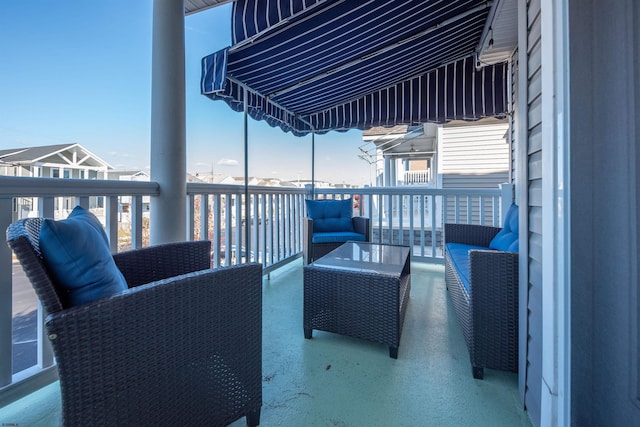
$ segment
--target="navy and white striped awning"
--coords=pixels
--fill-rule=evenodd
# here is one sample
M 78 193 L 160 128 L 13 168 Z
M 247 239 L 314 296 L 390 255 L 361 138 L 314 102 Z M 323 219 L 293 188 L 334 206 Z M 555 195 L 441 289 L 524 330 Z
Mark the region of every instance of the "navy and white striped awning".
M 233 46 L 203 58 L 201 92 L 210 98 L 225 100 L 235 111 L 242 111 L 246 93 L 249 115 L 300 136 L 312 131 L 322 133 L 330 130 L 365 129 L 376 126 L 411 125 L 426 122 L 443 123 L 455 119 L 474 120 L 486 117 L 504 117 L 507 110 L 507 64 L 502 63 L 476 70 L 474 55 L 486 22 L 491 3 L 483 0 L 426 0 L 384 1 L 316 0 L 239 0 L 234 3 L 232 15 Z

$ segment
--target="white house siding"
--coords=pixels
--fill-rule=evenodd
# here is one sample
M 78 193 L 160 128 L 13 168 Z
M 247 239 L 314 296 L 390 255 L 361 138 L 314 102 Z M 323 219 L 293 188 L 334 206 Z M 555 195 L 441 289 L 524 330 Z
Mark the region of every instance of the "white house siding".
M 440 143 L 439 152 L 441 159 L 442 188 L 446 189 L 457 188 L 489 188 L 496 189 L 501 184 L 510 182 L 511 151 L 507 136 L 509 127 L 508 120 L 492 120 L 482 124 L 476 123 L 457 123 L 444 126 Z M 484 200 L 485 223 L 492 226 L 493 200 Z M 447 215 L 446 222 L 455 222 L 455 200 L 447 200 Z M 478 200 L 472 200 L 472 218 L 474 223 L 479 223 L 480 209 Z M 467 217 L 467 203 L 466 199 L 460 202 L 459 222 L 465 222 Z
M 528 269 L 527 299 L 529 317 L 527 322 L 526 363 L 526 381 L 524 395 L 526 408 L 534 425 L 540 425 L 542 364 L 542 194 L 542 127 L 541 104 L 542 99 L 541 72 L 541 21 L 540 0 L 528 0 L 526 11 L 527 30 L 526 45 L 519 48 L 526 48 L 526 65 L 522 64 L 520 78 L 527 78 L 527 93 L 519 96 L 527 96 L 526 154 L 527 158 L 528 218 L 528 263 L 519 267 Z
M 519 116 L 518 105 L 518 93 L 517 89 L 518 85 L 518 52 L 517 48 L 511 58 L 510 78 L 510 85 L 509 90 L 511 94 L 511 99 L 509 104 L 510 120 L 509 131 L 511 155 L 510 170 L 510 182 L 515 182 L 517 166 L 516 144 L 518 128 L 517 121 Z

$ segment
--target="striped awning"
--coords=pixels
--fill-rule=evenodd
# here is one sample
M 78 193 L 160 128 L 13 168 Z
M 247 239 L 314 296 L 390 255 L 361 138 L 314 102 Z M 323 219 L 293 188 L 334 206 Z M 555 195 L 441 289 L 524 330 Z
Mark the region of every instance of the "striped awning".
M 491 2 L 481 0 L 359 1 L 341 0 L 239 0 L 234 3 L 232 15 L 233 46 L 203 58 L 201 88 L 203 94 L 214 100 L 225 100 L 234 110 L 242 111 L 246 100 L 249 115 L 300 136 L 312 131 L 322 133 L 330 130 L 365 129 L 376 126 L 410 125 L 428 122 L 443 123 L 452 120 L 475 120 L 485 117 L 506 116 L 507 64 L 503 63 L 476 69 L 475 53 L 488 16 Z

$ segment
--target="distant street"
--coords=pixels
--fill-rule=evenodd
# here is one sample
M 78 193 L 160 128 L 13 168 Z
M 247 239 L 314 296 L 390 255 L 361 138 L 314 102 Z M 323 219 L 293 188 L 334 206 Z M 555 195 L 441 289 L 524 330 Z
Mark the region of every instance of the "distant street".
M 18 262 L 14 262 L 12 267 L 13 285 L 13 374 L 36 364 L 37 360 L 37 297 L 30 283 Z

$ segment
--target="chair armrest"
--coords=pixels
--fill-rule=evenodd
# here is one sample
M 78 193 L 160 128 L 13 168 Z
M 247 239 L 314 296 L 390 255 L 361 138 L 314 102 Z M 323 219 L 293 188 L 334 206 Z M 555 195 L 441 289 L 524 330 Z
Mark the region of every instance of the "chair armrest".
M 353 217 L 352 220 L 355 233 L 365 234 L 365 241 L 368 242 L 370 241 L 370 219 L 365 217 Z
M 311 243 L 313 234 L 313 219 L 311 218 L 307 217 L 303 218 L 303 230 L 304 240 L 309 242 L 310 243 Z
M 479 246 L 488 247 L 490 242 L 501 229 L 496 227 L 470 224 L 461 224 L 445 223 L 445 243 L 460 243 Z
M 261 400 L 262 304 L 262 265 L 253 263 L 196 272 L 132 288 L 118 295 L 49 315 L 46 322 L 49 337 L 55 349 L 64 397 L 77 399 L 77 403 L 66 401 L 64 407 L 91 408 L 92 416 L 104 416 L 108 425 L 112 425 L 119 412 L 138 405 L 132 412 L 143 419 L 180 419 L 180 415 L 163 413 L 163 406 L 175 409 L 176 405 L 162 405 L 167 398 L 185 400 L 183 419 L 189 419 L 189 404 L 218 389 L 238 383 L 237 393 L 257 394 L 257 409 Z M 118 403 L 113 408 L 102 408 L 98 402 L 105 383 L 111 384 L 115 395 L 109 401 Z
M 483 250 L 470 250 L 469 254 L 471 287 L 474 325 L 482 325 L 483 330 L 511 327 L 518 318 L 519 269 L 517 252 L 510 252 Z
M 474 341 L 474 361 L 480 366 L 485 366 L 511 370 L 517 369 L 518 357 L 519 291 L 518 253 L 513 252 L 472 250 L 469 253 L 471 290 L 471 311 Z
M 211 241 L 187 241 L 185 242 L 164 244 L 122 252 L 113 255 L 114 261 L 124 276 L 130 288 L 144 284 L 184 274 L 211 268 Z
M 303 220 L 303 264 L 305 265 L 310 264 L 311 260 L 313 229 L 313 219 L 306 216 Z

